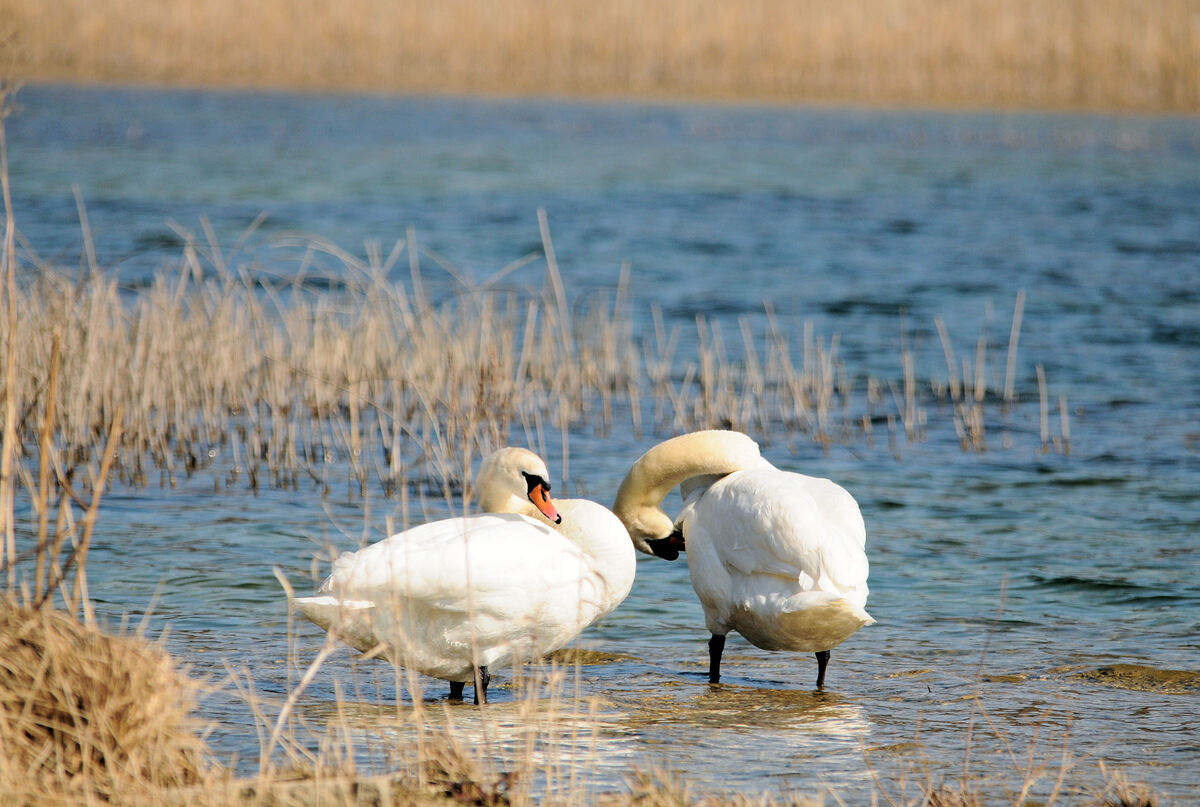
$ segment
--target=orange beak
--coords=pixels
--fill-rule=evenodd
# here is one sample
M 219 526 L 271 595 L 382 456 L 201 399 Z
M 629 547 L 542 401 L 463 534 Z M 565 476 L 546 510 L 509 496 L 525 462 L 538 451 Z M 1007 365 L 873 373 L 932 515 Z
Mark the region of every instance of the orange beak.
M 546 518 L 556 524 L 561 523 L 561 517 L 551 500 L 547 490 L 541 485 L 535 485 L 529 492 L 529 499 Z

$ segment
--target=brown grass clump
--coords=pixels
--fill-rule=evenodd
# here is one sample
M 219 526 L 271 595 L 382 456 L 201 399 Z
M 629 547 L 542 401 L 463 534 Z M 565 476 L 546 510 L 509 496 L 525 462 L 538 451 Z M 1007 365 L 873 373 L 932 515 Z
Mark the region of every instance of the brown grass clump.
M 493 774 L 485 770 L 478 760 L 465 753 L 453 736 L 434 741 L 422 762 L 423 773 L 429 794 L 436 798 L 444 798 L 457 803 L 482 807 L 499 807 L 515 803 L 513 789 L 519 778 L 519 771 L 502 772 Z
M 1076 673 L 1072 676 L 1087 681 L 1123 689 L 1176 694 L 1185 694 L 1200 690 L 1200 673 L 1187 670 L 1162 669 L 1144 665 L 1118 663 Z
M 57 799 L 97 797 L 108 800 L 131 789 L 174 787 L 196 783 L 203 777 L 207 749 L 191 714 L 196 689 L 178 673 L 166 652 L 137 638 L 111 636 L 83 625 L 64 613 L 48 609 L 30 609 L 9 604 L 0 608 L 0 790 L 14 798 L 6 803 L 54 803 Z
M 1085 802 L 1085 807 L 1159 807 L 1166 804 L 1153 789 L 1144 783 L 1130 781 L 1124 773 L 1118 770 L 1109 770 L 1104 764 L 1100 763 L 1101 774 L 1107 779 L 1104 788 L 1099 792 L 1092 794 L 1091 799 Z
M 939 785 L 927 791 L 922 802 L 922 807 L 983 807 L 983 802 L 975 795 L 965 788 L 959 789 L 944 785 Z

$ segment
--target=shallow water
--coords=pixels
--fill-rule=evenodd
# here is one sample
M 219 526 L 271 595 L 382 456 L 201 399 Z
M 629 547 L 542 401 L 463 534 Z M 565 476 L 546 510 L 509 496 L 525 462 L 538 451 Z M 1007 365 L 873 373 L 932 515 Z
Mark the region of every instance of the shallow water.
M 1015 408 L 990 412 L 988 451 L 963 453 L 951 428 L 931 425 L 924 441 L 854 436 L 825 450 L 802 435 L 757 434 L 776 465 L 836 479 L 857 497 L 867 522 L 873 625 L 834 651 L 826 693 L 813 694 L 814 659 L 760 651 L 731 636 L 719 688 L 705 683 L 706 632 L 684 565 L 643 557 L 631 597 L 580 643 L 618 655 L 580 668 L 579 694 L 602 698 L 583 759 L 600 788 L 618 786 L 631 765 L 664 764 L 704 789 L 830 791 L 849 801 L 874 791 L 872 771 L 888 781 L 955 778 L 969 762 L 971 775 L 1018 783 L 1030 755 L 1048 766 L 1042 794 L 1052 787 L 1065 746 L 1078 763 L 1069 780 L 1097 784 L 1102 759 L 1184 803 L 1200 798 L 1200 713 L 1195 688 L 1134 690 L 1095 670 L 1117 664 L 1200 671 L 1200 504 L 1200 122 L 1194 119 L 721 107 L 25 87 L 8 132 L 17 225 L 40 254 L 70 266 L 79 261 L 81 238 L 74 186 L 85 203 L 100 262 L 136 291 L 183 243 L 168 221 L 197 233 L 205 216 L 222 244 L 231 244 L 260 212 L 268 216 L 247 252 L 257 273 L 286 277 L 298 270 L 297 251 L 271 240 L 296 231 L 316 234 L 355 252 L 369 239 L 391 244 L 414 225 L 421 243 L 478 280 L 540 246 L 536 209 L 545 208 L 571 296 L 615 286 L 622 261 L 631 260 L 636 326 L 647 333 L 652 301 L 693 341 L 697 313 L 736 335 L 739 316 L 760 323 L 765 299 L 797 340 L 807 319 L 825 337 L 838 333 L 841 358 L 854 373 L 901 383 L 900 333 L 916 343 L 920 378 L 946 374 L 932 318 L 942 315 L 959 351 L 969 355 L 983 324 L 1002 348 L 1017 291 L 1027 292 Z M 287 613 L 272 566 L 301 584 L 324 543 L 351 549 L 362 535 L 363 503 L 310 490 L 223 490 L 202 474 L 171 489 L 117 489 L 105 499 L 88 573 L 98 608 L 112 620 L 153 610 L 148 627 L 198 674 L 221 679 L 228 665 L 250 671 L 261 693 L 287 690 Z M 303 711 L 318 718 L 342 691 L 364 691 L 363 736 L 404 731 L 387 709 L 366 708 L 397 697 L 387 665 L 354 661 L 348 652 L 334 657 L 304 697 Z M 570 475 L 561 488 L 609 502 L 626 467 L 653 439 L 619 428 L 601 439 L 586 428 L 570 436 Z M 228 690 L 205 702 L 217 749 L 251 767 L 260 749 L 248 708 Z M 1071 411 L 1070 453 L 1040 451 L 1035 366 Z M 494 681 L 495 725 L 521 724 L 509 675 Z M 316 630 L 297 628 L 302 659 L 320 643 Z M 450 277 L 425 270 L 433 294 L 452 291 Z M 480 719 L 468 705 L 449 712 L 467 730 Z M 370 518 L 377 527 L 395 503 L 374 499 Z M 440 716 L 441 683 L 429 682 L 426 697 Z M 1002 349 L 988 373 L 1003 374 Z

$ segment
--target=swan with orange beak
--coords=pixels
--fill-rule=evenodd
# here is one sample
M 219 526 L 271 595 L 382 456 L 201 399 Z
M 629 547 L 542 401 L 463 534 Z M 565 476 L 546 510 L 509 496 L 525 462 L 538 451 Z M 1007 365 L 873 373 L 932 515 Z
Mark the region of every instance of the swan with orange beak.
M 523 448 L 506 447 L 490 455 L 480 464 L 475 487 L 484 514 L 436 521 L 406 530 L 365 548 L 339 557 L 316 595 L 293 600 L 306 618 L 365 654 L 382 655 L 395 663 L 450 682 L 450 699 L 461 700 L 465 683 L 474 682 L 476 703 L 485 703 L 492 667 L 531 661 L 567 644 L 593 622 L 612 611 L 628 594 L 634 578 L 635 555 L 628 531 L 609 509 L 584 499 L 551 500 L 548 469 L 537 455 Z

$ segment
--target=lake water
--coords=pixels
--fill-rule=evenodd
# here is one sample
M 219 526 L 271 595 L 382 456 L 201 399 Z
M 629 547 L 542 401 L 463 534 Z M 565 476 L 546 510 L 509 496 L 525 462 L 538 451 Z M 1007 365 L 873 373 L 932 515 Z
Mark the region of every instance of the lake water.
M 914 346 L 918 379 L 946 377 L 934 317 L 942 317 L 958 353 L 970 357 L 982 326 L 990 335 L 989 384 L 999 389 L 1014 301 L 1025 292 L 1014 405 L 990 400 L 987 450 L 963 452 L 943 402 L 927 401 L 929 429 L 917 442 L 896 434 L 852 435 L 827 447 L 796 435 L 754 434 L 776 465 L 837 480 L 857 497 L 868 526 L 872 625 L 834 651 L 825 693 L 814 695 L 812 657 L 760 651 L 731 636 L 719 688 L 705 683 L 707 633 L 683 564 L 643 557 L 629 600 L 581 639 L 581 646 L 620 655 L 580 667 L 579 694 L 603 697 L 585 761 L 598 787 L 617 787 L 633 765 L 676 769 L 699 790 L 826 792 L 864 804 L 879 774 L 894 798 L 925 776 L 952 781 L 967 768 L 994 789 L 1021 782 L 1032 757 L 1049 792 L 1067 750 L 1072 784 L 1099 784 L 1101 760 L 1183 803 L 1200 800 L 1200 693 L 1123 689 L 1089 673 L 1117 663 L 1200 671 L 1200 122 L 1196 119 L 169 91 L 29 86 L 9 124 L 11 177 L 19 229 L 41 256 L 70 267 L 80 263 L 82 237 L 74 188 L 85 204 L 100 261 L 134 292 L 180 252 L 177 225 L 197 233 L 207 218 L 221 243 L 232 244 L 261 212 L 253 270 L 284 278 L 297 271 L 295 252 L 271 247 L 273 238 L 305 231 L 361 254 L 365 241 L 394 242 L 414 226 L 422 245 L 477 280 L 540 247 L 537 209 L 545 209 L 570 297 L 616 285 L 623 261 L 631 262 L 635 328 L 649 334 L 652 302 L 693 347 L 697 314 L 737 335 L 740 318 L 760 323 L 766 301 L 797 340 L 805 327 L 840 340 L 839 355 L 853 374 L 902 385 L 901 345 Z M 363 503 L 307 491 L 230 489 L 217 495 L 203 474 L 172 489 L 115 489 L 105 499 L 88 569 L 92 594 L 105 617 L 154 611 L 149 625 L 196 674 L 222 681 L 228 667 L 249 671 L 262 694 L 287 689 L 287 611 L 272 566 L 303 582 L 323 542 L 352 549 L 362 533 Z M 628 464 L 658 437 L 618 427 L 602 438 L 587 428 L 571 435 L 569 490 L 609 503 Z M 361 720 L 363 735 L 404 733 L 402 722 L 369 705 L 396 699 L 386 664 L 354 661 L 348 652 L 331 660 L 305 695 L 301 711 L 318 720 L 341 689 L 369 686 Z M 249 710 L 229 686 L 204 703 L 217 750 L 252 771 L 260 743 Z M 464 730 L 488 737 L 521 721 L 507 673 L 497 674 L 490 730 L 470 705 L 449 710 Z M 1054 443 L 1042 450 L 1036 365 L 1045 368 Z M 315 628 L 296 631 L 302 662 L 321 641 Z M 425 269 L 433 295 L 453 289 L 449 276 Z M 1069 452 L 1063 450 L 1059 398 L 1069 414 Z M 368 520 L 377 525 L 394 503 L 376 500 Z

